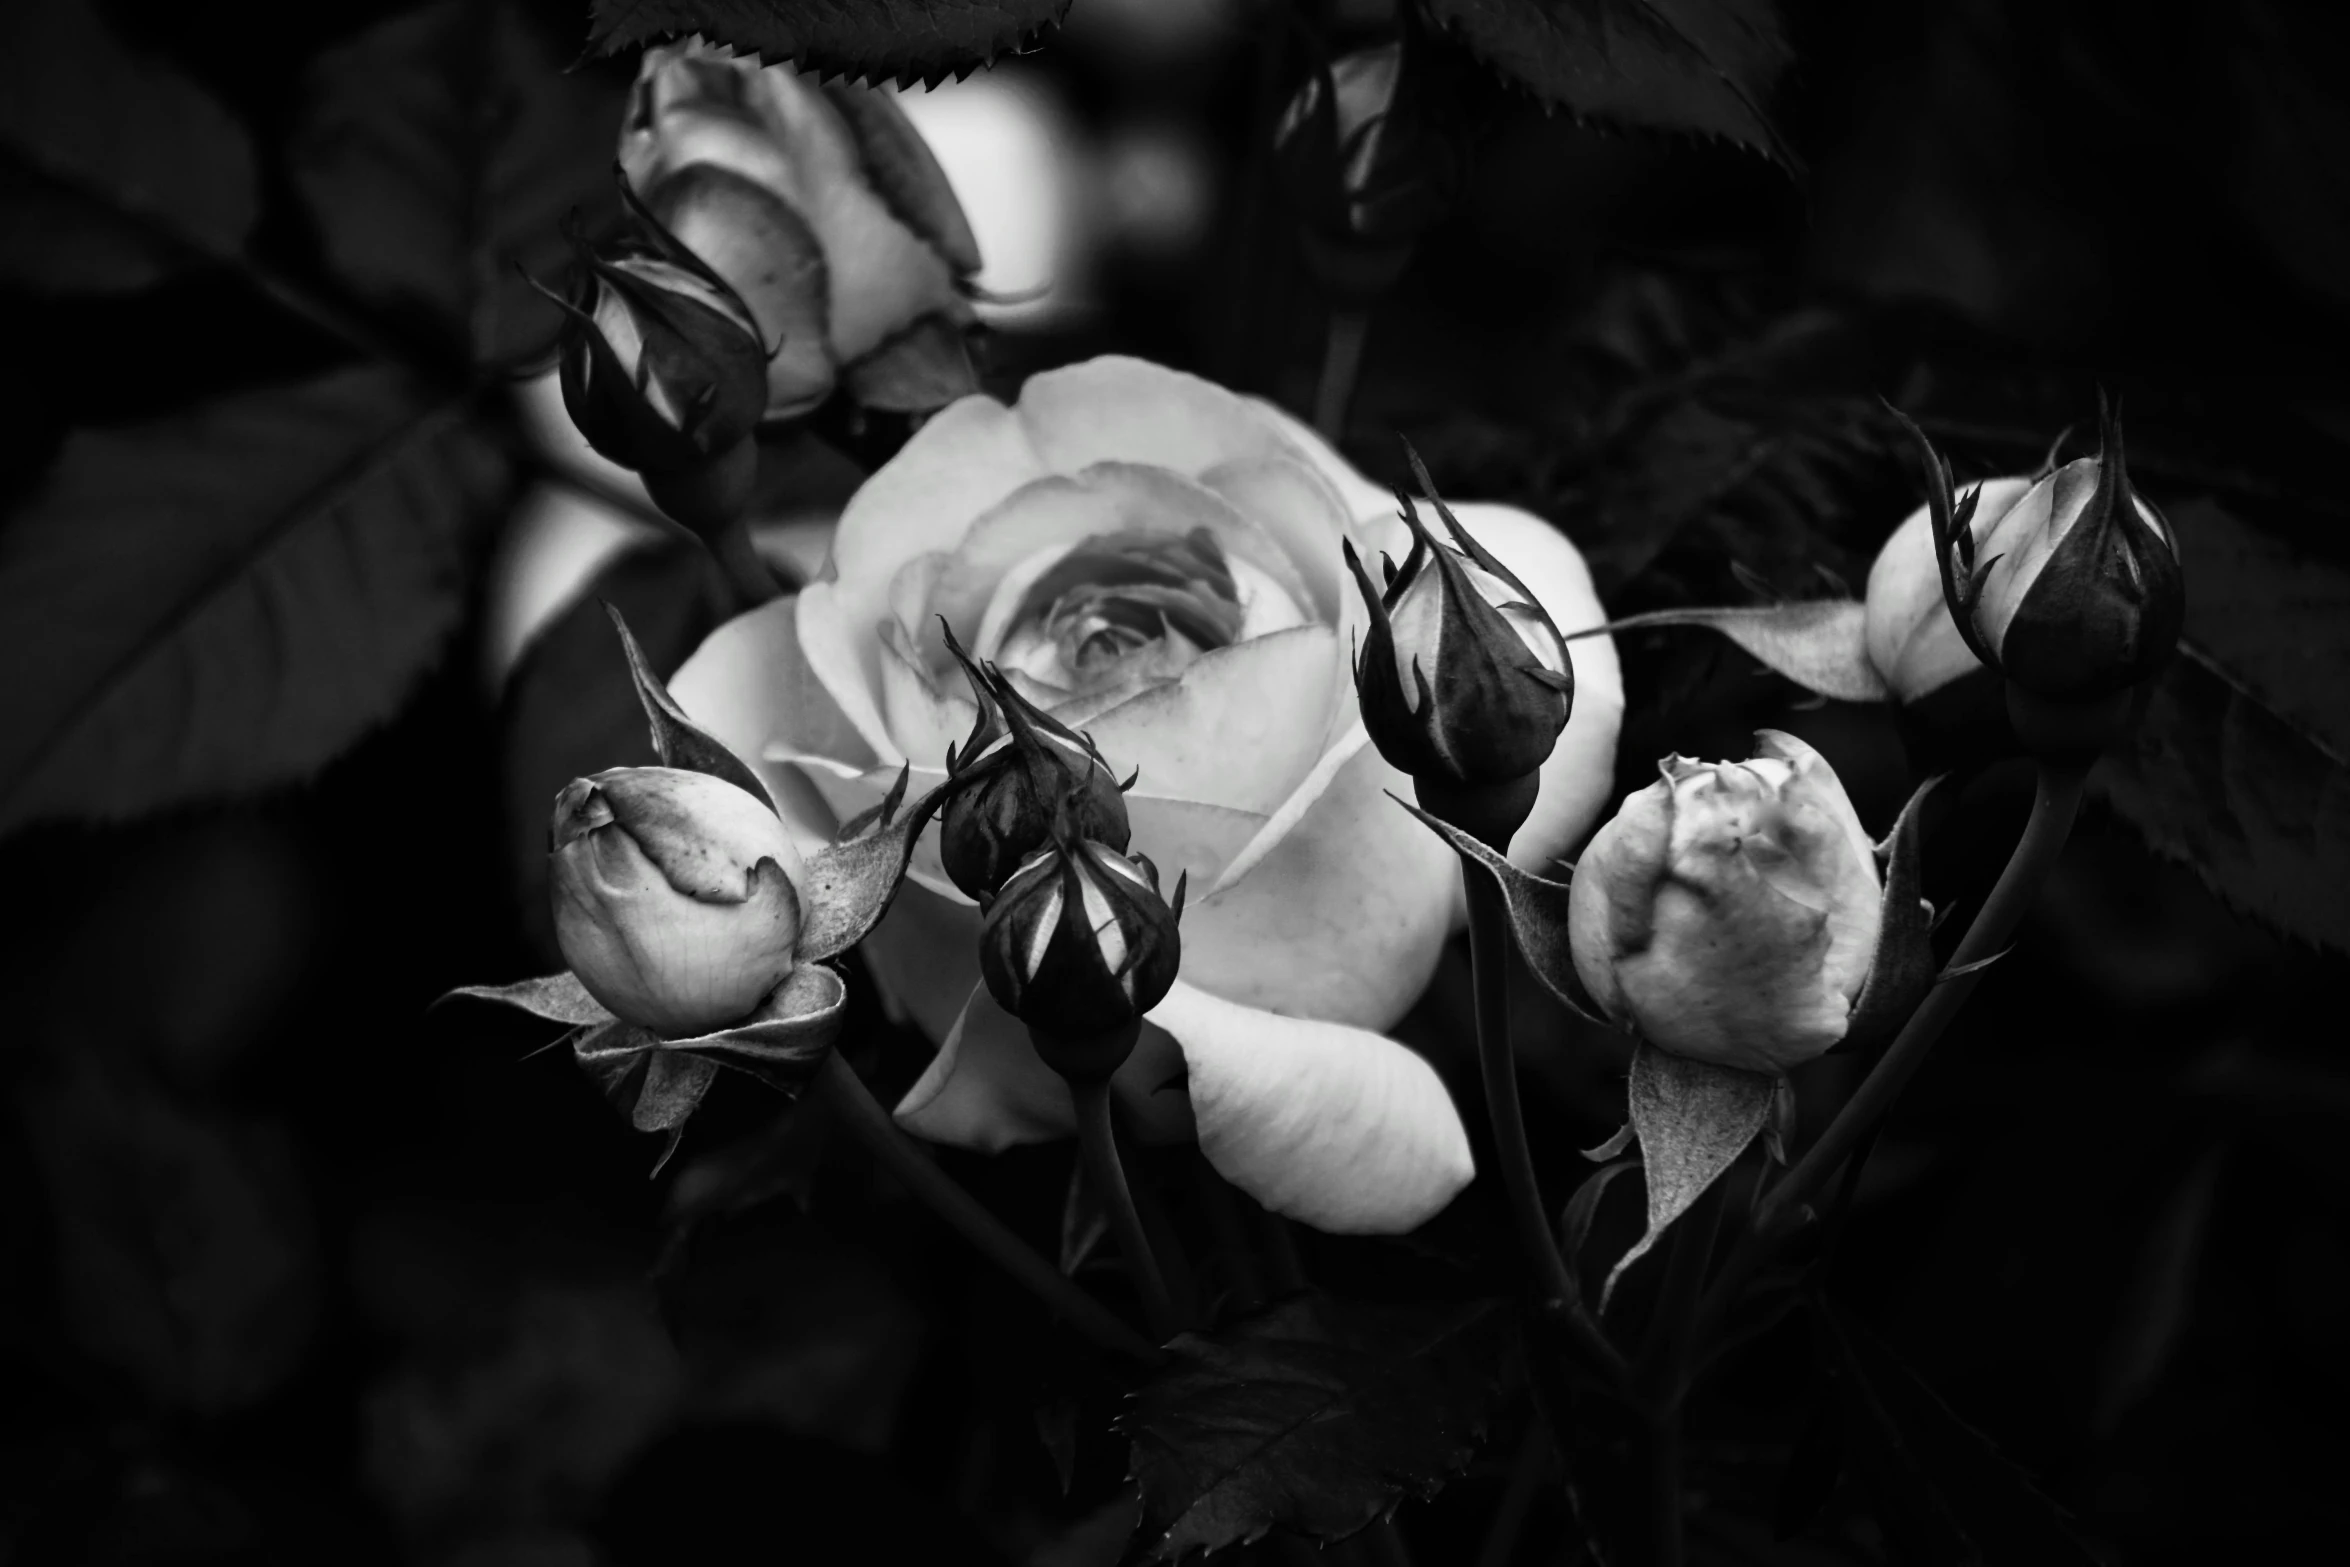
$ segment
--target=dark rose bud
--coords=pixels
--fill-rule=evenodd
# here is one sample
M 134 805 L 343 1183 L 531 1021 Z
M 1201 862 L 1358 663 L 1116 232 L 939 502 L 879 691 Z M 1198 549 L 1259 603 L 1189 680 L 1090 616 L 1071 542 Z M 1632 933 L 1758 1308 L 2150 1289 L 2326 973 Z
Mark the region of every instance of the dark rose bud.
M 2149 678 L 2172 653 L 2184 619 L 2184 582 L 2173 536 L 2164 516 L 2135 492 L 2128 481 L 2118 416 L 2107 413 L 2098 456 L 2053 467 L 1995 517 L 1977 516 L 1982 486 L 1955 497 L 1947 466 L 1913 424 L 1909 430 L 1922 455 L 1938 570 L 1955 629 L 1978 658 L 2004 675 L 2011 686 L 2047 702 L 2084 703 L 2115 695 Z
M 1439 110 L 1450 98 L 1439 79 L 1449 63 L 1429 41 L 1414 36 L 1347 53 L 1303 82 L 1288 104 L 1275 132 L 1275 164 L 1298 217 L 1305 258 L 1320 282 L 1342 301 L 1368 302 L 1389 287 L 1402 272 L 1419 237 L 1450 209 L 1460 182 L 1460 135 Z
M 1377 590 L 1350 543 L 1344 554 L 1370 612 L 1370 627 L 1356 656 L 1354 676 L 1365 727 L 1384 758 L 1414 778 L 1425 807 L 1454 819 L 1431 795 L 1506 787 L 1523 791 L 1529 807 L 1537 770 L 1551 752 L 1571 713 L 1573 688 L 1571 666 L 1558 628 L 1520 580 L 1467 532 L 1440 499 L 1415 453 L 1414 473 L 1453 540 L 1448 544 L 1425 529 L 1409 496 L 1400 496 L 1414 543 L 1402 567 L 1385 561 L 1386 587 Z M 1458 820 L 1454 824 L 1482 832 L 1480 825 Z
M 2001 520 L 1985 546 L 1990 556 L 1975 620 L 2010 683 L 2040 698 L 2061 702 L 2087 702 L 2139 684 L 2159 669 L 2175 648 L 2185 617 L 2184 579 L 2171 530 L 2160 512 L 2135 494 L 2128 480 L 2118 416 L 2104 418 L 2099 455 L 2059 467 Z
M 966 654 L 949 628 L 946 643 L 968 674 L 980 712 L 972 734 L 959 753 L 950 749 L 947 768 L 959 784 L 941 818 L 941 861 L 955 885 L 986 908 L 1024 859 L 1051 843 L 1056 820 L 1065 814 L 1070 834 L 1123 853 L 1131 838 L 1122 788 L 1090 741 L 1032 705 L 992 665 L 978 666 Z
M 570 319 L 562 344 L 559 378 L 567 411 L 590 445 L 605 457 L 639 471 L 666 511 L 700 532 L 727 525 L 737 517 L 755 478 L 756 455 L 750 437 L 764 410 L 768 352 L 750 312 L 728 286 L 631 201 L 634 231 L 601 252 L 581 245 L 580 285 L 564 304 Z
M 1179 880 L 1171 906 L 1159 894 L 1155 868 L 1143 857 L 1126 857 L 1102 843 L 1063 835 L 1031 857 L 994 897 L 981 931 L 980 966 L 988 990 L 1005 1010 L 1025 1022 L 1045 1063 L 1073 1081 L 1100 1081 L 1115 1071 L 1134 1047 L 1142 1017 L 1164 997 L 1177 976 L 1180 960 L 1178 923 L 1185 889 Z

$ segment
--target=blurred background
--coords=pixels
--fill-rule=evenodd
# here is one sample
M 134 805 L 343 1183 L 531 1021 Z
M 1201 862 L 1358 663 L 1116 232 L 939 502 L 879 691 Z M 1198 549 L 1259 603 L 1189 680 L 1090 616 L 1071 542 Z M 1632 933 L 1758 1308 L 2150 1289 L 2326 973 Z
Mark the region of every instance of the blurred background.
M 1728 142 L 1579 123 L 1489 79 L 1473 93 L 1474 157 L 1370 321 L 1346 450 L 1389 479 L 1408 435 L 1448 492 L 1526 504 L 1578 540 L 1614 613 L 1848 592 L 1919 490 L 1878 398 L 1916 413 L 1966 478 L 2026 469 L 2109 388 L 2127 399 L 2133 478 L 2162 505 L 2227 522 L 2225 557 L 2190 561 L 2191 633 L 2224 654 L 2166 689 L 2139 749 L 2115 760 L 2032 921 L 1909 1094 L 1868 1171 L 1833 1286 L 2117 1562 L 2256 1560 L 2345 1532 L 2350 1070 L 2343 1048 L 2350 489 L 2350 124 L 2340 23 L 2328 4 L 1787 0 L 1778 163 Z M 724 1081 L 667 1174 L 537 1025 L 433 998 L 553 966 L 541 866 L 547 801 L 571 775 L 652 758 L 598 595 L 672 667 L 730 607 L 717 571 L 572 444 L 517 362 L 488 409 L 401 673 L 326 702 L 337 739 L 298 772 L 175 797 L 173 760 L 243 743 L 202 678 L 140 774 L 6 821 L 0 1019 L 0 1561 L 588 1564 L 879 1561 L 1113 1563 L 1128 1519 L 1103 1387 L 1054 1384 L 1051 1326 L 880 1176 L 750 1084 Z M 252 135 L 255 270 L 179 266 L 81 287 L 28 119 L 66 95 L 138 92 L 67 55 L 11 51 L 0 138 L 11 373 L 0 401 L 0 573 L 38 538 L 64 461 L 140 463 L 138 439 L 191 404 L 336 372 L 368 337 L 420 343 L 444 327 L 396 307 L 321 317 L 335 259 L 297 199 L 303 155 L 337 107 L 541 128 L 510 169 L 545 210 L 602 200 L 630 59 L 583 62 L 576 3 L 176 7 L 126 1 L 90 10 L 141 63 L 171 69 Z M 1077 0 L 1061 32 L 966 79 L 901 94 L 965 202 L 986 258 L 989 384 L 1106 350 L 1143 354 L 1306 409 L 1331 312 L 1266 144 L 1275 112 L 1319 60 L 1393 28 L 1384 0 Z M 2030 776 L 1975 715 L 1822 704 L 1702 631 L 1631 634 L 1619 787 L 1639 787 L 1664 752 L 1731 757 L 1766 723 L 1819 745 L 1878 829 L 1922 776 L 1955 767 L 1928 836 L 1929 892 L 1967 914 L 2022 820 Z M 1810 1344 L 1796 1327 L 1744 1347 L 1693 1435 L 1706 1561 L 1906 1562 L 1853 1482 L 1793 1462 L 1815 1430 Z M 1530 1117 L 1554 1194 L 1620 1118 L 1622 1049 L 1518 989 Z M 1505 1497 L 1532 1508 L 1517 1561 L 1571 1561 L 1552 1484 L 1512 1486 L 1521 1408 L 1463 1480 L 1400 1519 L 1421 1562 L 1468 1561 Z M 805 434 L 763 452 L 765 542 L 804 571 L 861 470 L 854 452 Z M 1041 1246 L 1057 1243 L 1068 1147 L 946 1161 Z M 1465 952 L 1455 951 L 1402 1034 L 1470 1085 Z M 888 1025 L 861 977 L 848 1050 L 885 1098 L 918 1074 L 927 1046 Z M 44 628 L 24 590 L 9 599 L 8 730 L 39 730 Z M 1473 1193 L 1421 1238 L 1432 1267 L 1479 1270 L 1492 1218 Z M 1370 1243 L 1313 1242 L 1308 1260 L 1333 1289 L 1381 1287 Z M 498 91 L 452 97 L 484 51 L 393 44 L 493 28 Z M 138 584 L 150 546 L 125 533 L 78 568 Z M 1833 1098 L 1851 1065 L 1829 1058 L 1803 1092 Z

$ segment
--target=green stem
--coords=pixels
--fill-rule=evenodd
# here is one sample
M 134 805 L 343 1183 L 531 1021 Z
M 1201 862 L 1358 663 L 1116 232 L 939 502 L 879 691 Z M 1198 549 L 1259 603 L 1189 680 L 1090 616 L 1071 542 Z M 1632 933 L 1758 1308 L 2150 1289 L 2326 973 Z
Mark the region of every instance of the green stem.
M 2041 762 L 2030 817 L 2007 865 L 1942 974 L 1879 1061 L 1825 1131 L 1763 1201 L 1746 1236 L 1727 1261 L 1699 1316 L 1709 1337 L 1772 1245 L 1796 1227 L 1806 1206 L 1876 1126 L 1985 973 L 1981 964 L 2004 949 L 2060 856 L 2083 796 L 2089 762 Z
M 1159 1349 L 1079 1288 L 1008 1229 L 945 1173 L 904 1133 L 837 1052 L 831 1052 L 818 1072 L 811 1089 L 829 1104 L 841 1124 L 922 1202 L 981 1254 L 1102 1348 L 1146 1362 L 1160 1359 Z
M 1627 1363 L 1592 1318 L 1552 1233 L 1536 1178 L 1519 1099 L 1516 1069 L 1509 1036 L 1508 992 L 1509 922 L 1503 891 L 1482 869 L 1463 866 L 1470 929 L 1475 1022 L 1481 1070 L 1503 1188 L 1523 1252 L 1547 1311 L 1563 1316 L 1569 1331 L 1591 1359 L 1623 1387 L 1628 1379 Z
M 718 532 L 710 545 L 712 553 L 745 610 L 756 608 L 781 596 L 784 589 L 751 540 L 747 526 L 738 521 Z
M 1641 1352 L 1640 1379 L 1648 1394 L 1649 1466 L 1654 1559 L 1662 1567 L 1678 1567 L 1686 1555 L 1682 1392 L 1687 1384 L 1686 1365 L 1704 1283 L 1727 1195 L 1718 1180 L 1675 1228 L 1659 1298 Z
M 1109 1083 L 1105 1081 L 1070 1084 L 1075 1103 L 1081 1149 L 1090 1177 L 1104 1207 L 1151 1330 L 1163 1344 L 1183 1328 L 1125 1177 L 1117 1148 L 1111 1112 Z
M 1331 311 L 1313 411 L 1314 428 L 1335 448 L 1341 441 L 1361 362 L 1369 321 L 1367 310 L 1336 304 Z

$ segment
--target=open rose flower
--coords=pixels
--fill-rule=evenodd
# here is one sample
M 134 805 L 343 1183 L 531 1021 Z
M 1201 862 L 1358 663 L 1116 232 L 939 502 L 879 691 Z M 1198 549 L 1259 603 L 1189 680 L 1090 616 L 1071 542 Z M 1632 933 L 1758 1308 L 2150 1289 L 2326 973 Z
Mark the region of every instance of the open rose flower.
M 976 712 L 939 622 L 1043 709 L 1089 735 L 1119 777 L 1140 770 L 1127 802 L 1134 851 L 1189 885 L 1180 974 L 1113 1086 L 1150 1135 L 1195 1136 L 1216 1168 L 1271 1208 L 1333 1231 L 1401 1231 L 1439 1210 L 1472 1175 L 1466 1137 L 1442 1082 L 1420 1057 L 1382 1036 L 1420 995 L 1460 914 L 1453 852 L 1386 796 L 1409 786 L 1366 742 L 1349 676 L 1367 613 L 1343 580 L 1342 543 L 1371 558 L 1409 548 L 1394 502 L 1283 413 L 1188 376 L 1129 358 L 1104 358 L 1031 378 L 1014 407 L 976 396 L 948 406 L 856 494 L 841 518 L 824 580 L 717 630 L 671 683 L 693 720 L 758 765 L 795 829 L 812 841 L 875 800 L 909 762 L 917 792 L 942 779 L 947 748 L 968 736 Z M 932 833 L 889 915 L 863 949 L 887 991 L 942 1048 L 896 1113 L 918 1135 L 984 1150 L 1072 1134 L 1070 1092 L 978 982 L 978 911 L 941 871 Z M 1613 647 L 1592 637 L 1571 643 L 1577 698 L 1511 858 L 1539 867 L 1574 845 L 1605 801 L 1622 702 Z M 1528 513 L 1471 502 L 1456 512 L 1570 633 L 1604 620 L 1580 556 L 1556 531 Z

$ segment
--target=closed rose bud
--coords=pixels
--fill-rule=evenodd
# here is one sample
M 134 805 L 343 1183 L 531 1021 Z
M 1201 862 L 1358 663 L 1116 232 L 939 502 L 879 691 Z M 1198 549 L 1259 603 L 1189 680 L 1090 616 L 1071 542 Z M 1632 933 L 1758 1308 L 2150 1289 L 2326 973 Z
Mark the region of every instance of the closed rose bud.
M 1178 974 L 1181 946 L 1178 925 L 1184 890 L 1179 880 L 1172 906 L 1159 894 L 1156 872 L 1147 859 L 1126 857 L 1103 844 L 1064 836 L 1030 858 L 996 895 L 980 932 L 980 969 L 987 988 L 1003 1009 L 1024 1022 L 1046 1063 L 1074 1081 L 1100 1081 L 1121 1065 L 1136 1041 L 1142 1016 L 1163 999 Z
M 1825 1052 L 1843 1038 L 1877 950 L 1881 891 L 1872 845 L 1838 779 L 1818 752 L 1788 734 L 1759 731 L 1753 760 L 1710 764 L 1668 757 L 1659 781 L 1633 794 L 1593 838 L 1574 868 L 1568 935 L 1577 976 L 1607 1013 L 1659 1049 L 1715 1064 L 1762 1072 L 1783 1071 Z
M 668 1037 L 694 1036 L 747 1016 L 791 972 L 800 919 L 797 852 L 777 815 L 741 787 L 702 773 L 648 766 L 610 770 L 569 784 L 557 798 L 551 832 L 552 884 L 557 936 L 564 957 L 587 991 L 617 1016 Z
M 1528 589 L 1466 531 L 1435 493 L 1415 454 L 1413 467 L 1453 542 L 1440 541 L 1423 526 L 1409 496 L 1401 499 L 1414 544 L 1400 569 L 1387 560 L 1384 589 L 1375 587 L 1350 542 L 1343 551 L 1369 612 L 1370 624 L 1357 651 L 1354 672 L 1361 712 L 1372 741 L 1391 764 L 1414 778 L 1427 808 L 1446 814 L 1427 791 L 1530 785 L 1571 715 L 1573 672 L 1559 631 Z
M 2087 704 L 2115 696 L 2153 675 L 2174 649 L 2184 619 L 2184 581 L 2174 539 L 2162 513 L 2135 493 L 2128 479 L 2118 416 L 2104 417 L 2099 455 L 2054 467 L 2017 493 L 2014 479 L 1954 494 L 1947 467 L 1912 424 L 1929 483 L 1927 562 L 1947 606 L 1948 632 L 2018 691 L 2042 703 Z M 1870 646 L 1891 682 L 1880 641 L 1891 651 L 1903 618 L 1897 611 L 1924 599 L 1916 583 L 1914 517 L 1888 545 L 1879 565 L 1885 576 L 1886 625 L 1879 629 L 1879 572 L 1871 572 Z M 1958 662 L 1942 642 L 1941 624 L 1921 612 L 1910 658 L 1916 676 L 1927 680 Z
M 1870 661 L 1900 703 L 1911 704 L 1985 666 L 1964 641 L 1947 605 L 1937 564 L 1929 508 L 1921 506 L 1898 526 L 1873 561 L 1866 586 L 1865 637 Z M 1977 498 L 1971 522 L 1978 549 L 1982 538 L 2033 488 L 2035 481 L 2026 475 L 1987 480 L 1974 488 Z
M 585 438 L 600 454 L 648 475 L 691 473 L 750 453 L 748 439 L 762 412 L 767 355 L 749 314 L 722 284 L 692 265 L 632 248 L 612 255 L 583 254 L 583 273 L 563 342 L 560 381 L 566 409 Z
M 949 773 L 960 785 L 943 810 L 940 829 L 941 863 L 954 884 L 984 908 L 1025 859 L 1051 842 L 1056 822 L 1065 819 L 1068 832 L 1122 853 L 1130 842 L 1130 826 L 1122 789 L 1091 742 L 1030 703 L 992 666 L 974 665 L 948 628 L 945 642 L 967 672 L 979 710 L 973 733 L 959 753 L 950 748 Z
M 1397 41 L 1348 53 L 1307 79 L 1291 99 L 1275 132 L 1276 165 L 1298 215 L 1307 259 L 1324 285 L 1350 300 L 1373 298 L 1399 276 L 1419 235 L 1439 218 L 1450 204 L 1451 171 L 1440 142 L 1398 92 L 1405 79 L 1405 46 Z
M 763 67 L 693 40 L 646 51 L 624 118 L 618 155 L 627 180 L 656 216 L 746 301 L 766 341 L 782 346 L 765 368 L 767 418 L 793 417 L 813 411 L 843 382 L 864 407 L 900 412 L 927 411 L 977 388 L 965 338 L 975 319 L 966 293 L 980 263 L 976 242 L 945 176 L 911 122 L 885 91 L 819 82 L 786 64 Z

